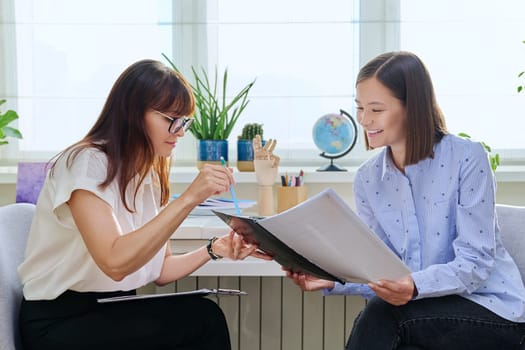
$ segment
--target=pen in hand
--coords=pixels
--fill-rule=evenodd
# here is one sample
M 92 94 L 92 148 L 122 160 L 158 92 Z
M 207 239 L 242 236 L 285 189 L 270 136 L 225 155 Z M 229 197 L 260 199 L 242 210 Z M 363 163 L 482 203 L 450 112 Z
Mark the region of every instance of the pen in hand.
M 236 212 L 236 213 L 239 217 L 241 214 L 240 208 L 236 197 L 235 192 L 233 185 L 230 185 L 230 193 L 235 206 Z M 224 157 L 221 156 L 220 158 L 222 166 L 225 167 L 226 167 L 226 163 Z

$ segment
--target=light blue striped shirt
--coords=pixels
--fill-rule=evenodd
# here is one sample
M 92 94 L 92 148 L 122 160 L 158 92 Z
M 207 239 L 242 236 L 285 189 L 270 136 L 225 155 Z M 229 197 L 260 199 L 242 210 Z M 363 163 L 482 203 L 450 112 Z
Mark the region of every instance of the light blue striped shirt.
M 481 144 L 472 142 L 453 135 L 446 135 L 434 148 L 434 158 L 428 158 L 405 168 L 405 175 L 394 166 L 387 148 L 362 165 L 357 172 L 354 185 L 357 213 L 369 226 L 413 271 L 412 276 L 418 290 L 418 299 L 457 294 L 481 305 L 506 319 L 525 323 L 525 289 L 517 267 L 503 245 L 495 217 L 495 183 L 486 152 Z M 333 290 L 325 290 L 323 294 L 358 294 L 370 299 L 373 293 L 366 285 L 349 283 L 344 285 L 337 283 Z

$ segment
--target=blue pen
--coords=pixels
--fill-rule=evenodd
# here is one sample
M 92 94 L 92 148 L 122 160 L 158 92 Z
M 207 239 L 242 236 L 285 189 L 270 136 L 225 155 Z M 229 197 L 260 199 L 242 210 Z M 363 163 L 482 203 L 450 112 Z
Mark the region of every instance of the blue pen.
M 236 212 L 239 217 L 241 214 L 240 208 L 236 197 L 235 192 L 233 185 L 230 185 L 230 193 L 235 206 Z M 224 157 L 221 156 L 220 158 L 222 166 L 225 167 L 226 167 L 226 163 Z

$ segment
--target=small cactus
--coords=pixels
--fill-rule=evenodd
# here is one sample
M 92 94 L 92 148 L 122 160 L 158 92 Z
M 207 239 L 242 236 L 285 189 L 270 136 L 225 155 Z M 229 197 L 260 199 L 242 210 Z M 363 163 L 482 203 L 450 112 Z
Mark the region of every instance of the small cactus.
M 249 140 L 253 140 L 253 137 L 254 139 L 256 135 L 259 135 L 263 140 L 263 124 L 255 123 L 250 123 L 243 126 L 242 133 L 238 138 L 240 139 Z

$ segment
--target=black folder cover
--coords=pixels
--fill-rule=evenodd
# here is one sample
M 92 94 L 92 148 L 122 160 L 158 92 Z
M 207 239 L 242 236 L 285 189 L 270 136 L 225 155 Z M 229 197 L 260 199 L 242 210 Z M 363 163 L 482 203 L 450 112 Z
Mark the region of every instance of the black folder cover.
M 254 243 L 258 244 L 260 250 L 273 257 L 274 260 L 286 269 L 296 272 L 302 272 L 324 279 L 344 283 L 344 281 L 316 265 L 295 251 L 268 231 L 257 222 L 258 219 L 253 217 L 243 217 L 212 210 L 215 215 L 216 215 L 228 225 L 237 233 L 243 235 L 244 239 L 249 243 Z

